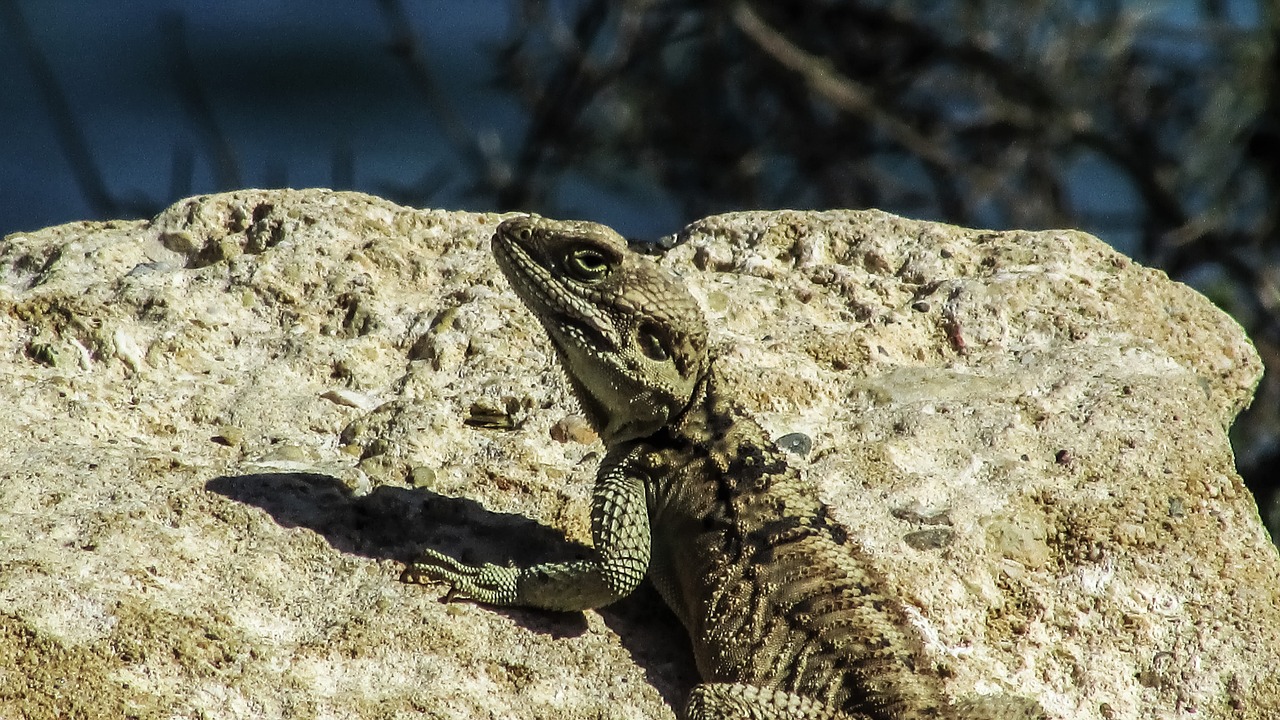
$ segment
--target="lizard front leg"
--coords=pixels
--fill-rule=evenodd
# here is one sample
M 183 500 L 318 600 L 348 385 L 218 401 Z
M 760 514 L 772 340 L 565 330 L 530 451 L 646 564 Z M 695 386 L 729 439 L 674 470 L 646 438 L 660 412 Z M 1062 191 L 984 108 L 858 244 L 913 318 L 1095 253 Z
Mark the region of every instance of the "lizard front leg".
M 609 604 L 630 594 L 644 577 L 650 560 L 650 532 L 644 487 L 641 481 L 628 475 L 620 464 L 609 467 L 602 466 L 593 491 L 592 530 L 595 558 L 570 562 L 540 564 L 522 568 L 494 565 L 469 565 L 434 550 L 425 550 L 419 560 L 409 565 L 402 577 L 406 582 L 446 582 L 452 585 L 449 597 L 462 597 L 493 605 L 517 605 L 561 611 L 579 611 Z

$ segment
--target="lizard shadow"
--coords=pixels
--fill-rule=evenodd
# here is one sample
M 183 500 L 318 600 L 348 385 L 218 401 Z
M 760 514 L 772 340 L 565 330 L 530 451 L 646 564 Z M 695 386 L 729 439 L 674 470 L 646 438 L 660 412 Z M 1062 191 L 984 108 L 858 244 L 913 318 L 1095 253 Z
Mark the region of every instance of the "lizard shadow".
M 587 548 L 567 542 L 563 535 L 523 516 L 489 511 L 474 500 L 446 496 L 429 490 L 380 485 L 365 495 L 357 495 L 336 477 L 318 473 L 265 473 L 219 477 L 206 482 L 206 489 L 243 504 L 259 507 L 284 528 L 306 528 L 320 535 L 337 551 L 368 558 L 408 564 L 425 548 L 436 549 L 468 563 L 531 563 L 542 557 L 565 561 L 587 556 Z M 530 629 L 557 637 L 577 636 L 587 629 L 580 613 L 538 613 L 520 608 L 494 608 Z
M 284 528 L 306 528 L 322 536 L 335 550 L 367 558 L 408 564 L 425 548 L 431 548 L 473 564 L 484 563 L 527 565 L 542 562 L 584 559 L 591 554 L 587 546 L 567 540 L 560 531 L 520 515 L 490 511 L 474 500 L 446 496 L 426 489 L 379 486 L 359 497 L 337 478 L 320 473 L 264 473 L 212 478 L 205 489 L 234 501 L 262 509 Z M 682 707 L 684 694 L 697 681 L 686 638 L 678 621 L 646 579 L 636 593 L 599 611 L 600 615 L 666 702 L 675 708 Z M 552 612 L 525 608 L 487 606 L 529 630 L 557 638 L 579 636 L 588 630 L 583 613 Z

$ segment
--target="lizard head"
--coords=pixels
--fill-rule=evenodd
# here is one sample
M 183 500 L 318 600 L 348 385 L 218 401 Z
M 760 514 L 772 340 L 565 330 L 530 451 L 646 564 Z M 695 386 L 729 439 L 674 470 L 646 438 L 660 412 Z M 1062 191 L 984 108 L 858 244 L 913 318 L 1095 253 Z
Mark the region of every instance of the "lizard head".
M 530 215 L 504 220 L 493 235 L 492 248 L 497 263 L 520 298 L 545 327 L 585 415 L 607 444 L 648 436 L 668 424 L 689 405 L 707 366 L 707 328 L 700 307 L 681 283 L 650 260 L 628 249 L 625 240 L 608 227 L 589 222 L 548 220 Z

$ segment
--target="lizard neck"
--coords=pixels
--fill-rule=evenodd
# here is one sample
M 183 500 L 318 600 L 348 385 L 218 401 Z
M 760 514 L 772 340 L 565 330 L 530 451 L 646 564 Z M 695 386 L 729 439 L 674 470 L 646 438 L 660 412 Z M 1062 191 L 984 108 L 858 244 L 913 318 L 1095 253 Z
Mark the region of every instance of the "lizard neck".
M 673 439 L 682 438 L 692 438 L 705 439 L 722 435 L 726 421 L 725 408 L 717 407 L 714 376 L 715 371 L 713 358 L 708 358 L 706 370 L 697 382 L 687 404 L 675 415 L 664 429 Z

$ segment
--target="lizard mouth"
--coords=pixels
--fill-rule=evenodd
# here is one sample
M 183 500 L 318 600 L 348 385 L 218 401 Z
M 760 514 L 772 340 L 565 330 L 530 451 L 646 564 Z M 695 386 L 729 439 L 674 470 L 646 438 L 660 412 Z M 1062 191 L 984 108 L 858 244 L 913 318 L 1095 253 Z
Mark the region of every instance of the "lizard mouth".
M 584 321 L 580 318 L 568 313 L 554 313 L 547 316 L 554 327 L 550 335 L 560 343 L 559 337 L 568 336 L 568 342 L 580 346 L 589 346 L 598 348 L 606 352 L 616 352 L 618 348 L 617 343 L 611 333 L 605 332 L 595 325 Z

